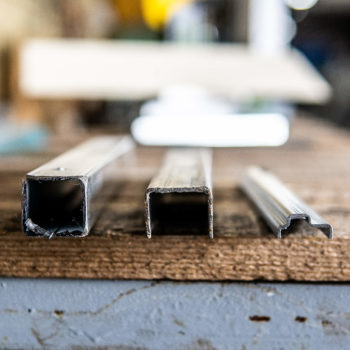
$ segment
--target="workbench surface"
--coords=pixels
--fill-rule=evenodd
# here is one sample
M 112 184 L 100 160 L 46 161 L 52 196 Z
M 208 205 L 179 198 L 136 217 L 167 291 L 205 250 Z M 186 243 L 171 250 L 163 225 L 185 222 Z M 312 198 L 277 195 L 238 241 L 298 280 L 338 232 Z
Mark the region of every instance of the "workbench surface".
M 210 240 L 207 235 L 155 236 L 147 240 L 144 225 L 144 190 L 160 164 L 164 150 L 160 148 L 139 148 L 130 156 L 120 160 L 115 176 L 116 188 L 89 236 L 84 238 L 58 238 L 48 239 L 26 237 L 21 231 L 21 181 L 26 172 L 48 160 L 74 143 L 66 141 L 57 142 L 43 154 L 0 158 L 0 277 L 45 277 L 123 279 L 225 280 L 245 280 L 350 281 L 350 133 L 313 119 L 299 118 L 292 123 L 290 141 L 281 148 L 219 149 L 214 151 L 213 175 L 214 195 L 214 239 Z M 315 229 L 305 225 L 282 239 L 277 239 L 262 220 L 252 204 L 237 187 L 237 182 L 244 169 L 250 165 L 260 165 L 272 171 L 300 197 L 334 226 L 334 240 L 329 240 Z

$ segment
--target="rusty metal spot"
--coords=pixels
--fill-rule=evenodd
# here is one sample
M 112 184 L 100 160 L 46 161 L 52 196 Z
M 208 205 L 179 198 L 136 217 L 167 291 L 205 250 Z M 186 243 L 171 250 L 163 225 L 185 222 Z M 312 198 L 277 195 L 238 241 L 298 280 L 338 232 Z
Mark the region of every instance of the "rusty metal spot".
M 295 319 L 296 322 L 303 323 L 307 321 L 307 317 L 301 316 L 296 316 Z
M 333 323 L 331 321 L 324 319 L 320 322 L 323 324 L 321 325 L 325 327 L 329 326 L 333 326 Z
M 196 343 L 193 347 L 194 350 L 217 350 L 209 340 L 199 338 Z
M 269 322 L 271 318 L 269 316 L 265 316 L 253 315 L 255 316 L 250 316 L 249 319 L 254 322 Z
M 54 314 L 60 317 L 62 317 L 64 315 L 64 311 L 62 310 L 56 310 L 58 309 L 54 310 Z
M 183 327 L 184 329 L 185 326 L 183 322 L 175 318 L 174 318 L 173 322 L 175 322 L 173 323 L 179 326 L 179 327 Z

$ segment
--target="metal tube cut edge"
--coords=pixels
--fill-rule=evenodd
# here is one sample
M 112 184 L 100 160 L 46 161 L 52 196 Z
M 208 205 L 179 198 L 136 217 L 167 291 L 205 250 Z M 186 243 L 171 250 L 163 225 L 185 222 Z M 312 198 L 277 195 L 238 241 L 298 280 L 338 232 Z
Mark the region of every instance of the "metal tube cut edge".
M 109 193 L 106 179 L 113 168 L 115 160 L 134 148 L 134 143 L 129 136 L 99 136 L 91 139 L 66 152 L 28 173 L 22 184 L 22 229 L 28 236 L 40 236 L 50 238 L 57 236 L 65 236 L 82 237 L 88 235 Z
M 145 220 L 147 237 L 151 238 L 157 221 L 164 221 L 162 224 L 162 233 L 176 234 L 172 228 L 177 227 L 182 233 L 188 233 L 183 225 L 187 225 L 189 232 L 201 233 L 204 229 L 208 232 L 210 238 L 213 238 L 213 200 L 211 174 L 212 153 L 210 149 L 184 148 L 171 149 L 167 152 L 162 166 L 157 174 L 151 181 L 145 193 Z
M 333 228 L 328 222 L 302 201 L 272 174 L 258 167 L 252 166 L 247 169 L 241 179 L 239 185 L 256 206 L 268 225 L 277 236 L 278 238 L 282 238 L 282 231 L 288 229 L 292 221 L 302 219 L 306 220 L 310 226 L 320 229 L 328 238 L 333 239 Z

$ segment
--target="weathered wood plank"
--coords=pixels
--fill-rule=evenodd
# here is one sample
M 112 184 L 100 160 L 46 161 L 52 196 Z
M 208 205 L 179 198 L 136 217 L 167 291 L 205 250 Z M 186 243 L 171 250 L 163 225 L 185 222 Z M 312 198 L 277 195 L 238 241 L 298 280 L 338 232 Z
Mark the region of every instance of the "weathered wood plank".
M 252 149 L 220 150 L 214 151 L 214 198 L 215 202 L 214 239 L 210 241 L 206 232 L 197 236 L 183 234 L 178 236 L 157 235 L 150 240 L 146 238 L 144 223 L 144 191 L 162 159 L 163 151 L 157 148 L 146 148 L 138 150 L 137 154 L 121 163 L 115 191 L 89 237 L 72 239 L 56 238 L 50 240 L 26 237 L 20 230 L 20 189 L 21 179 L 28 167 L 28 161 L 21 167 L 14 158 L 0 162 L 0 169 L 5 169 L 6 162 L 10 165 L 7 171 L 0 170 L 0 276 L 131 279 L 222 280 L 249 280 L 350 281 L 350 168 L 348 160 L 350 155 L 350 139 L 349 134 L 323 126 L 309 120 L 300 120 L 295 125 L 291 141 L 286 146 L 276 149 Z M 237 187 L 237 180 L 243 169 L 250 164 L 257 164 L 271 169 L 307 203 L 328 220 L 334 227 L 335 240 L 330 241 L 316 230 L 305 225 L 282 240 L 275 238 L 249 201 Z

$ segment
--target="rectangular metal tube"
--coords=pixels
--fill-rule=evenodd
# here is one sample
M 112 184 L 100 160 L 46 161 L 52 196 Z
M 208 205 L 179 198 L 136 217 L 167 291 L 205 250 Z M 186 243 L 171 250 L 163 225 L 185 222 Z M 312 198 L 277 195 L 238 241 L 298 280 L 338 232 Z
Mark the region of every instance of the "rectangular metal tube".
M 101 195 L 106 188 L 106 176 L 116 159 L 133 148 L 134 144 L 130 137 L 124 136 L 102 136 L 95 137 L 28 173 L 23 183 L 22 190 L 22 226 L 25 233 L 31 236 L 42 236 L 50 238 L 54 236 L 69 236 L 82 237 L 88 234 L 96 218 L 103 203 Z
M 150 239 L 153 233 L 167 234 L 199 234 L 204 231 L 209 234 L 209 238 L 213 238 L 213 200 L 211 178 L 211 151 L 207 149 L 171 149 L 167 154 L 163 164 L 157 175 L 153 178 L 146 191 L 145 200 L 145 216 L 147 237 Z
M 319 229 L 329 238 L 333 239 L 333 230 L 331 225 L 306 204 L 299 199 L 272 174 L 258 167 L 251 166 L 247 169 L 240 182 L 240 186 L 247 195 L 254 203 L 269 226 L 278 238 L 282 238 L 282 232 L 288 229 L 292 221 L 303 219 L 307 221 L 310 225 Z

